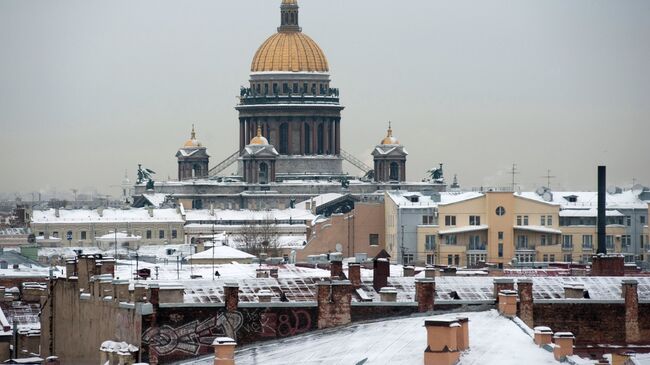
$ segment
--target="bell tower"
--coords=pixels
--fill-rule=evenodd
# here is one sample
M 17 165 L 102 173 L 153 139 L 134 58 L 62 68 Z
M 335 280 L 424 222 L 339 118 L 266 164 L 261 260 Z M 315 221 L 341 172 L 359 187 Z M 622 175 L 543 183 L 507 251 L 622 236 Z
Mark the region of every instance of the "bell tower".
M 197 140 L 194 125 L 192 125 L 191 137 L 185 143 L 178 151 L 176 155 L 178 162 L 178 177 L 179 181 L 197 179 L 203 179 L 208 177 L 209 173 L 209 156 L 205 147 Z
M 389 121 L 389 126 L 386 137 L 382 140 L 380 144 L 376 146 L 372 154 L 374 159 L 375 182 L 402 182 L 406 181 L 406 158 L 408 153 L 404 147 L 393 135 L 392 125 Z

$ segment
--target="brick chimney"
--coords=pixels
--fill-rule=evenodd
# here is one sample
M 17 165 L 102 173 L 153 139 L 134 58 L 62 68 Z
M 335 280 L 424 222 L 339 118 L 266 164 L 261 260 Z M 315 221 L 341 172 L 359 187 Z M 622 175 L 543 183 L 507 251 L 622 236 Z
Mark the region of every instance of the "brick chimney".
M 396 302 L 397 300 L 397 289 L 393 287 L 384 287 L 379 290 L 380 298 L 381 302 Z
M 425 273 L 425 277 L 428 278 L 435 278 L 437 273 L 437 269 L 435 267 L 431 266 L 427 266 L 424 271 Z
M 269 270 L 269 274 L 271 278 L 273 278 L 277 279 L 278 277 L 278 268 L 276 267 L 277 268 L 272 268 Z
M 636 343 L 641 340 L 638 317 L 638 281 L 634 279 L 624 279 L 622 282 L 622 294 L 625 300 L 625 331 L 626 343 Z
M 415 280 L 415 294 L 419 312 L 429 312 L 433 311 L 434 307 L 435 299 L 435 281 L 431 278 L 421 278 Z
M 232 313 L 237 311 L 238 304 L 239 300 L 239 290 L 238 283 L 226 283 L 223 288 L 224 292 L 224 299 L 227 312 Z
M 533 283 L 532 279 L 528 278 L 521 278 L 523 279 L 518 279 L 517 283 L 519 299 L 519 318 L 530 328 L 534 327 L 533 298 Z
M 71 278 L 69 277 L 77 276 L 77 263 L 76 259 L 66 260 L 66 278 Z
M 351 308 L 352 286 L 349 280 L 333 281 L 325 281 L 323 280 L 317 283 L 318 319 L 318 329 L 329 328 L 349 324 L 351 321 Z
M 406 277 L 411 277 L 415 276 L 415 268 L 412 266 L 404 266 L 403 269 L 403 276 Z
M 334 260 L 333 259 L 330 263 L 330 274 L 331 278 L 336 279 L 344 279 L 345 277 L 343 271 L 343 265 L 342 261 Z
M 352 284 L 353 288 L 357 289 L 360 288 L 361 284 L 361 265 L 358 263 L 349 263 L 348 266 L 348 278 Z
M 214 365 L 235 365 L 234 355 L 236 343 L 232 338 L 224 337 L 218 337 L 213 341 L 212 345 L 214 348 L 215 357 L 214 358 Z
M 465 316 L 459 316 L 455 318 L 457 319 L 460 326 L 457 332 L 457 342 L 458 350 L 462 352 L 469 349 L 469 318 Z
M 559 332 L 554 334 L 553 338 L 555 344 L 553 353 L 556 361 L 563 361 L 567 357 L 573 355 L 573 347 L 575 339 L 574 335 L 570 332 Z
M 425 320 L 425 325 L 427 332 L 427 347 L 424 353 L 424 365 L 452 365 L 457 363 L 460 357 L 460 352 L 458 348 L 458 332 L 462 325 L 457 320 L 441 317 L 435 317 L 429 320 Z
M 493 280 L 494 288 L 494 297 L 498 302 L 499 294 L 502 290 L 514 290 L 514 280 L 511 278 L 496 278 Z
M 374 261 L 373 270 L 373 287 L 378 293 L 380 289 L 388 285 L 388 278 L 390 275 L 390 267 L 388 259 L 384 258 L 379 258 Z

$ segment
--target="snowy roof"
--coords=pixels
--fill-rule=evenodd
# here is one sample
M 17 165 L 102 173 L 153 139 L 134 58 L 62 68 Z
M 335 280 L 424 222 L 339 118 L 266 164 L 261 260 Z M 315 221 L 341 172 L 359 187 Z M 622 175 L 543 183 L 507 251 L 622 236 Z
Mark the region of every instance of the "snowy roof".
M 245 346 L 237 349 L 235 359 L 237 365 L 270 364 L 368 364 L 413 364 L 422 363 L 427 343 L 427 333 L 424 322 L 428 317 L 418 316 L 414 317 L 354 324 L 326 331 L 313 332 L 281 340 Z M 480 312 L 458 313 L 453 314 L 469 318 L 469 334 L 470 350 L 461 354 L 460 364 L 507 365 L 531 364 L 542 365 L 557 364 L 552 353 L 535 345 L 530 336 L 518 324 L 498 314 L 496 310 Z M 214 363 L 214 355 L 198 360 L 193 360 L 184 364 L 208 365 Z
M 466 226 L 448 229 L 439 231 L 439 234 L 443 235 L 448 234 L 453 234 L 480 231 L 489 229 L 487 225 L 479 225 L 477 226 Z
M 344 196 L 343 194 L 335 193 L 328 193 L 313 197 L 312 199 L 306 200 L 296 204 L 296 208 L 303 209 L 307 210 L 307 204 L 313 200 L 315 206 L 318 207 L 322 205 L 335 200 Z
M 153 209 L 153 216 L 150 216 L 148 208 L 134 208 L 126 209 L 104 208 L 101 217 L 98 210 L 83 209 L 75 210 L 70 210 L 60 209 L 58 218 L 55 209 L 43 210 L 33 210 L 32 223 L 36 224 L 55 223 L 84 223 L 129 222 L 169 222 L 184 223 L 183 219 L 176 209 Z
M 584 208 L 597 207 L 598 197 L 597 192 L 567 192 L 551 191 L 552 199 L 549 203 L 555 203 L 560 204 L 562 209 L 575 208 Z M 606 193 L 607 209 L 648 209 L 648 204 L 639 198 L 639 196 L 632 191 L 625 191 L 615 194 Z M 521 192 L 514 195 L 539 201 L 546 202 L 540 195 L 535 192 Z M 569 197 L 575 198 L 576 202 L 569 202 Z
M 219 260 L 236 259 L 250 259 L 255 258 L 255 256 L 228 246 L 215 246 L 211 248 L 202 252 L 197 253 L 188 257 L 188 259 L 215 259 Z
M 425 195 L 419 192 L 397 191 L 390 191 L 386 193 L 391 200 L 392 200 L 401 208 L 426 208 L 433 207 L 437 206 L 437 202 L 434 201 L 431 196 Z
M 105 242 L 115 242 L 113 241 L 122 242 L 128 242 L 137 241 L 141 240 L 141 236 L 132 235 L 125 232 L 112 232 L 105 235 L 96 238 L 96 241 Z
M 597 208 L 590 208 L 588 209 L 565 209 L 560 211 L 559 216 L 562 217 L 598 217 L 598 212 Z M 616 210 L 606 210 L 606 217 L 623 217 L 624 214 Z
M 484 193 L 474 192 L 444 192 L 440 194 L 441 202 L 440 200 L 440 205 L 444 205 L 451 204 L 473 199 L 479 198 L 484 196 Z
M 186 215 L 186 219 L 188 223 L 204 221 L 239 221 L 243 222 L 254 221 L 287 221 L 292 220 L 297 222 L 302 221 L 312 221 L 315 217 L 309 210 L 301 209 L 269 210 L 262 210 L 258 211 L 250 210 L 218 210 L 214 209 L 212 215 L 210 210 L 197 210 L 187 211 Z
M 153 206 L 157 208 L 161 208 L 165 201 L 168 195 L 167 194 L 146 192 L 141 196 L 145 199 Z
M 542 233 L 557 234 L 562 234 L 562 232 L 563 231 L 544 226 L 536 226 L 532 225 L 534 226 L 514 226 L 514 229 L 529 231 Z

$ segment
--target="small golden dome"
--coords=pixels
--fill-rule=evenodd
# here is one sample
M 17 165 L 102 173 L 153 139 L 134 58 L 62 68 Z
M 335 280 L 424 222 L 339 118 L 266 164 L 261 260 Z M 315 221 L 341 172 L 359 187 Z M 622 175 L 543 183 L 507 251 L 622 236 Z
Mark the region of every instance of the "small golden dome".
M 295 32 L 278 32 L 266 40 L 260 47 L 256 53 L 252 62 L 251 68 L 251 72 L 270 72 L 275 71 L 298 72 L 329 72 L 327 59 L 319 46 L 309 37 L 301 32 L 293 31 Z
M 392 127 L 389 121 L 389 127 L 387 132 L 387 136 L 382 140 L 381 145 L 399 145 L 399 141 L 394 137 L 393 136 Z
M 262 131 L 261 126 L 258 125 L 257 131 L 257 135 L 250 141 L 250 145 L 269 145 L 269 144 L 268 140 L 264 137 L 262 135 Z
M 192 125 L 192 127 L 191 136 L 189 140 L 187 140 L 183 146 L 183 148 L 195 148 L 202 147 L 201 143 L 196 139 L 196 135 L 194 125 Z
M 282 0 L 282 5 L 297 5 L 297 0 Z

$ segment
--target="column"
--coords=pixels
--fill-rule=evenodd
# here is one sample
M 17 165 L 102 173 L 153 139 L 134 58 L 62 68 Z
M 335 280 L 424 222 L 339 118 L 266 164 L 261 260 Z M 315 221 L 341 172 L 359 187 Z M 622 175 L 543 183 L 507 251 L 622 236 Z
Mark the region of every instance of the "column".
M 302 155 L 305 154 L 305 140 L 304 136 L 305 132 L 305 126 L 304 121 L 301 121 L 300 124 L 300 153 L 298 154 Z
M 340 155 L 340 148 L 341 144 L 340 139 L 340 119 L 336 119 L 338 120 L 335 120 L 336 130 L 336 134 L 335 138 L 336 142 L 336 155 Z
M 245 129 L 244 122 L 242 118 L 240 118 L 239 129 L 240 127 L 240 146 L 239 150 L 241 151 L 244 147 L 246 143 L 245 141 L 245 137 L 244 133 Z
M 312 126 L 311 131 L 312 142 L 311 149 L 312 155 L 316 155 L 317 153 L 317 125 L 315 120 L 311 121 Z
M 329 152 L 329 120 L 327 119 L 326 118 L 323 124 L 323 154 L 328 156 Z

